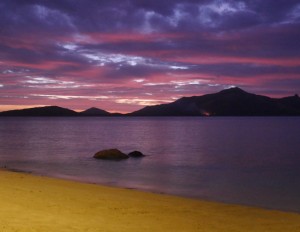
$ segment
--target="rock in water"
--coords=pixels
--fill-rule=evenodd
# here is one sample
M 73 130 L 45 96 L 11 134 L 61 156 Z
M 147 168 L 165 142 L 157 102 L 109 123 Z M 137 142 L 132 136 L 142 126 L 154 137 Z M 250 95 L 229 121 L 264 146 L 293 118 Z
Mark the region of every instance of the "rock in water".
M 120 160 L 129 158 L 129 156 L 121 152 L 120 150 L 116 149 L 109 149 L 107 150 L 103 150 L 96 153 L 93 157 L 96 159 L 113 160 Z
M 127 155 L 130 157 L 137 158 L 146 156 L 141 152 L 139 151 L 134 151 L 132 152 L 131 152 Z

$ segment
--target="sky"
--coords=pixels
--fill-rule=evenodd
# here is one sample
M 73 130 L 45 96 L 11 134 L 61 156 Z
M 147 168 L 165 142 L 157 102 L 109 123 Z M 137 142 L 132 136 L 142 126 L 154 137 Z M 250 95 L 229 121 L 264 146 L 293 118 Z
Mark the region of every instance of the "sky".
M 249 92 L 275 97 L 280 97 L 300 94 L 300 0 L 162 0 L 158 1 L 140 0 L 0 0 L 0 111 L 38 106 L 55 105 L 79 111 L 92 107 L 96 107 L 112 112 L 131 112 L 142 108 L 147 105 L 153 105 L 172 102 L 184 96 L 197 96 L 215 92 L 235 86 L 239 87 Z

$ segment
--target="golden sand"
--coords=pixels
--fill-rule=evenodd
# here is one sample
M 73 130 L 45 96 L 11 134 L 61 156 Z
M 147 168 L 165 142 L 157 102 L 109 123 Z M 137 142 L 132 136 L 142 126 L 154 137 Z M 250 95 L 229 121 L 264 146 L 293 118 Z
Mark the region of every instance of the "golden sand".
M 182 232 L 199 231 L 206 232 L 249 231 L 254 232 L 258 231 L 265 232 L 300 232 L 300 214 L 260 209 L 256 208 L 209 202 L 164 195 L 142 192 L 134 190 L 122 189 L 62 180 L 14 172 L 0 171 L 0 232 L 18 231 L 23 232 L 49 232 L 75 231 L 86 232 L 108 232 L 112 231 L 117 232 L 142 232 L 149 231 L 154 232 L 163 231 Z

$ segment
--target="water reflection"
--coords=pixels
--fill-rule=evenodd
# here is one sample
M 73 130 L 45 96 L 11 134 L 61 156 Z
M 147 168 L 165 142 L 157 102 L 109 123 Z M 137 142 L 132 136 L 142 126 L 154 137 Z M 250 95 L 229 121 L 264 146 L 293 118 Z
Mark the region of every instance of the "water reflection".
M 120 186 L 208 199 L 300 211 L 300 173 L 299 169 L 300 159 L 298 152 L 300 148 L 300 118 L 293 118 L 0 118 L 0 165 L 12 168 L 25 170 L 47 175 L 104 184 L 109 184 Z M 127 153 L 134 150 L 140 150 L 148 156 L 142 159 L 130 159 L 120 162 L 106 162 L 92 159 L 93 154 L 99 150 L 107 148 L 118 148 Z

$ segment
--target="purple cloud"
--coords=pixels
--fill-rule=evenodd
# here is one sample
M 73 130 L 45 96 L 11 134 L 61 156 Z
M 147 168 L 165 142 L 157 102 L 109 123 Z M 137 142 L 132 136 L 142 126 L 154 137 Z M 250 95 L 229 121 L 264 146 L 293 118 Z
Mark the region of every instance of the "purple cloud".
M 231 0 L 170 0 L 162 1 L 132 0 L 124 1 L 118 0 L 106 1 L 90 0 L 84 1 L 54 0 L 1 0 L 0 8 L 0 98 L 3 105 L 35 105 L 54 104 L 79 109 L 95 106 L 113 111 L 130 111 L 138 109 L 141 105 L 167 102 L 186 95 L 198 95 L 219 90 L 232 85 L 236 85 L 257 93 L 278 96 L 289 95 L 300 92 L 299 74 L 300 70 L 300 2 L 295 0 L 250 0 L 235 1 Z

